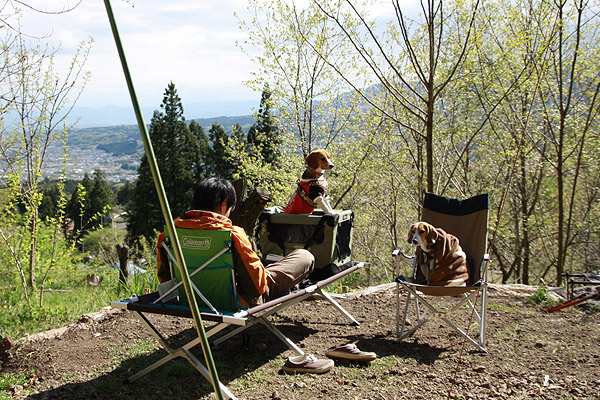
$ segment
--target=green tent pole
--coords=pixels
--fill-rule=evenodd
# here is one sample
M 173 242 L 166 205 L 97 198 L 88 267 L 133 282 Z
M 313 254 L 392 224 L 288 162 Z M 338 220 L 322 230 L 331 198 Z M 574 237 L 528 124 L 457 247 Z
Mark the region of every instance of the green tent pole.
M 147 157 L 157 192 L 168 233 L 172 241 L 173 248 L 180 271 L 184 288 L 188 299 L 198 334 L 201 340 L 201 344 L 206 363 L 209 370 L 215 394 L 219 400 L 224 398 L 220 386 L 216 369 L 210 348 L 208 342 L 195 296 L 191 287 L 189 274 L 182 254 L 181 249 L 164 189 L 159 170 L 148 133 L 139 104 L 128 67 L 112 9 L 110 4 L 110 0 L 104 0 L 105 5 L 113 34 L 128 87 L 140 132 L 144 145 L 145 153 Z

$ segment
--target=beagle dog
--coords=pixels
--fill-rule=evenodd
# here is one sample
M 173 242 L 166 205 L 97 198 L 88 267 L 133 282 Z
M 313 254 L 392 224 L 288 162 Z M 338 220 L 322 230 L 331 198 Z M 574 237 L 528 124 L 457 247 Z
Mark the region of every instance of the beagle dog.
M 334 213 L 333 209 L 330 205 L 328 200 L 329 196 L 327 192 L 328 185 L 323 174 L 324 170 L 330 170 L 335 167 L 331 160 L 329 153 L 323 149 L 312 151 L 305 159 L 306 164 L 306 168 L 301 178 L 297 183 L 297 188 L 294 194 L 290 198 L 284 212 L 288 214 L 299 214 L 310 213 L 317 207 L 329 214 Z
M 466 286 L 469 279 L 469 272 L 466 259 L 466 255 L 462 249 L 456 236 L 447 233 L 443 230 L 425 222 L 419 222 L 412 225 L 408 233 L 408 242 L 418 246 L 416 254 L 418 264 L 421 272 L 427 284 L 431 286 Z

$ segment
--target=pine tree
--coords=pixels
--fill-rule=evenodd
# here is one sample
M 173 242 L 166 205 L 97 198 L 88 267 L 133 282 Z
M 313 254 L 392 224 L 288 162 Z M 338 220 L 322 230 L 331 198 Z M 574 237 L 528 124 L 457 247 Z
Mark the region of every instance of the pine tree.
M 189 126 L 190 131 L 192 135 L 198 143 L 199 151 L 199 159 L 196 166 L 195 177 L 196 180 L 200 180 L 203 178 L 208 177 L 211 173 L 210 169 L 208 165 L 208 161 L 210 150 L 210 146 L 209 139 L 204 130 L 202 126 L 196 122 L 197 121 L 192 120 Z
M 115 197 L 112 190 L 106 181 L 100 169 L 94 170 L 94 179 L 91 179 L 86 172 L 82 180 L 73 192 L 67 206 L 66 211 L 68 217 L 73 221 L 74 227 L 74 233 L 79 232 L 84 233 L 99 227 L 104 223 L 108 223 L 108 213 L 106 207 L 112 207 L 115 203 Z
M 110 208 L 115 205 L 116 200 L 113 192 L 104 178 L 103 172 L 97 168 L 94 172 L 94 179 L 87 198 L 89 206 L 89 212 L 92 216 L 97 215 L 101 217 L 89 222 L 90 228 L 96 228 L 110 223 L 109 214 Z
M 135 186 L 132 182 L 128 181 L 117 186 L 115 191 L 116 201 L 117 204 L 123 206 L 127 204 L 131 200 L 133 191 Z
M 58 209 L 57 205 L 60 197 L 60 192 L 57 184 L 53 184 L 49 186 L 46 186 L 43 190 L 43 197 L 39 207 L 38 208 L 38 214 L 41 220 L 45 220 L 46 218 L 53 217 L 57 214 Z
M 219 176 L 228 179 L 232 179 L 233 175 L 236 171 L 236 166 L 234 165 L 227 159 L 228 151 L 229 138 L 224 129 L 220 124 L 214 123 L 209 131 L 209 139 L 212 144 L 209 154 L 210 170 L 212 175 Z
M 199 129 L 194 125 L 194 133 L 186 123 L 183 113 L 183 106 L 172 81 L 166 88 L 161 106 L 162 111 L 155 111 L 150 125 L 149 134 L 172 216 L 176 217 L 189 208 L 193 193 L 193 187 L 199 176 L 203 162 L 202 150 L 199 138 Z M 141 160 L 132 200 L 127 207 L 128 219 L 128 234 L 133 241 L 142 235 L 152 239 L 155 230 L 161 231 L 165 223 L 146 155 Z
M 251 150 L 257 152 L 265 162 L 272 165 L 276 165 L 280 156 L 280 152 L 279 148 L 282 143 L 282 138 L 274 117 L 272 116 L 270 98 L 271 94 L 267 85 L 262 93 L 259 111 L 256 118 L 257 122 L 251 126 L 249 130 L 247 140 Z
M 231 131 L 232 137 L 235 137 L 240 143 L 244 143 L 247 139 L 246 135 L 244 135 L 244 134 L 242 126 L 238 123 L 236 123 L 236 124 L 232 126 Z

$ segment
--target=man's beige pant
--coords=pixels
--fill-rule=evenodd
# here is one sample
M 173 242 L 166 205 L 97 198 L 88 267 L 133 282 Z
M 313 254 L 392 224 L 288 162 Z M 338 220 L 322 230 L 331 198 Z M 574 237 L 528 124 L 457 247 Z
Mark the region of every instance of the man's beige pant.
M 314 267 L 314 256 L 308 251 L 304 249 L 297 249 L 282 259 L 266 267 L 267 283 L 267 290 L 262 296 L 262 303 L 276 298 L 286 293 L 310 274 Z

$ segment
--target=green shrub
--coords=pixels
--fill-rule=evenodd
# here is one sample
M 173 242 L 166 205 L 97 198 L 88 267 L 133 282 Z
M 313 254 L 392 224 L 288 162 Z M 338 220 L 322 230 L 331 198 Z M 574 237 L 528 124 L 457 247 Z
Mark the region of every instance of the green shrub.
M 551 297 L 546 287 L 540 286 L 535 294 L 527 298 L 527 301 L 533 304 L 541 305 L 546 307 L 551 307 L 559 303 Z

